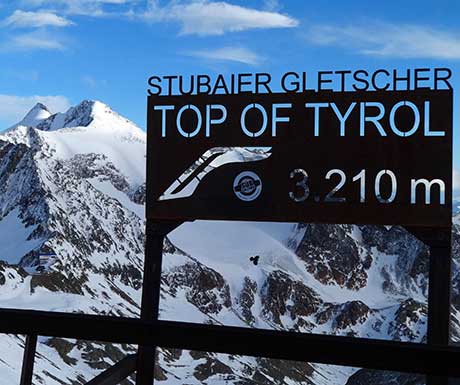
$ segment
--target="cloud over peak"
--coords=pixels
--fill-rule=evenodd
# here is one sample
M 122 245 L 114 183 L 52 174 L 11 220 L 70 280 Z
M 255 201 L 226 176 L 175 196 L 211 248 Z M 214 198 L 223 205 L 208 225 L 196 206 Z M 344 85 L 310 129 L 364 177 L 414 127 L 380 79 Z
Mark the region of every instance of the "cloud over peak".
M 53 112 L 58 112 L 67 110 L 70 106 L 70 101 L 64 96 L 59 95 L 53 96 L 41 96 L 37 95 L 31 96 L 0 95 L 0 121 L 7 125 L 3 127 L 0 127 L 0 131 L 21 120 L 24 116 L 32 107 L 38 103 L 42 103 L 48 107 Z

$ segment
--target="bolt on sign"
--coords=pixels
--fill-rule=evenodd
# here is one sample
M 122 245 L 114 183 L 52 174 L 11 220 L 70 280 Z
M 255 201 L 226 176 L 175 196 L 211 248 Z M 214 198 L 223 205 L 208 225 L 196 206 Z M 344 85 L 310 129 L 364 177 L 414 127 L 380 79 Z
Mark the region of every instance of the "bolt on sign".
M 186 80 L 181 77 L 153 77 L 148 81 L 152 88 L 148 101 L 148 155 L 147 218 L 157 220 L 190 220 L 199 219 L 335 223 L 384 224 L 446 227 L 451 225 L 453 92 L 449 80 L 451 72 L 446 69 L 409 69 L 403 78 L 396 72 L 381 70 L 370 73 L 363 71 L 336 71 L 341 75 L 335 84 L 333 71 L 319 73 L 313 81 L 314 89 L 307 89 L 307 74 L 286 73 L 277 85 L 281 92 L 271 92 L 278 82 L 268 74 L 233 75 L 227 82 L 221 74 L 213 81 L 210 76 L 188 78 L 189 88 L 184 92 Z M 367 79 L 365 87 L 355 79 Z M 344 72 L 352 79 L 346 85 Z M 401 79 L 407 82 L 401 89 Z

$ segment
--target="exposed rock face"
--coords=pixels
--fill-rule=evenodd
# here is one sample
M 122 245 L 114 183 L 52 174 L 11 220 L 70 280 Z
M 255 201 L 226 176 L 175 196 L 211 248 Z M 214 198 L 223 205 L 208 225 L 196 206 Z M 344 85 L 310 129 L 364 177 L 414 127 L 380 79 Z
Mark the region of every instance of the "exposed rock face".
M 351 325 L 353 326 L 364 323 L 364 322 L 372 312 L 370 308 L 361 301 L 354 301 L 340 305 L 338 309 L 336 309 L 336 316 L 334 324 L 334 329 L 341 329 L 345 330 L 347 328 Z
M 428 247 L 419 241 L 405 230 L 399 227 L 391 227 L 389 230 L 382 226 L 360 226 L 362 240 L 368 249 L 374 248 L 379 252 L 384 254 L 397 256 L 394 272 L 383 271 L 383 275 L 387 277 L 384 283 L 384 287 L 386 291 L 395 293 L 421 289 L 426 296 L 428 282 L 426 279 L 426 274 L 428 270 L 428 262 L 429 258 Z
M 388 372 L 365 370 L 362 370 L 353 375 L 352 375 L 346 383 L 346 385 L 415 385 L 425 385 L 425 380 L 424 376 L 418 375 L 396 373 Z
M 424 331 L 426 328 L 426 319 L 428 311 L 427 305 L 416 301 L 412 299 L 408 299 L 401 303 L 401 304 L 395 313 L 395 318 L 390 323 L 390 333 L 396 337 L 395 339 L 408 340 L 418 340 L 423 339 Z
M 297 249 L 297 253 L 302 260 L 305 261 L 308 271 L 314 275 L 316 279 L 325 284 L 334 284 L 351 289 L 358 289 L 366 286 L 367 275 L 366 270 L 368 270 L 372 261 L 371 256 L 366 253 L 362 254 L 363 250 L 353 237 L 353 226 L 349 225 L 344 226 L 307 224 L 305 227 L 305 237 L 299 245 Z
M 29 115 L 31 126 L 24 125 L 25 120 L 0 136 L 0 234 L 8 234 L 8 242 L 0 243 L 0 307 L 14 307 L 138 317 L 142 282 L 145 234 L 144 228 L 145 180 L 145 133 L 100 102 L 85 101 L 65 113 L 50 115 L 42 105 Z M 194 223 L 184 230 L 179 229 L 165 239 L 161 298 L 161 317 L 182 321 L 409 341 L 424 341 L 426 332 L 428 273 L 428 249 L 404 230 L 398 227 L 300 224 L 278 226 L 276 231 L 263 224 Z M 315 384 L 422 384 L 420 377 L 407 375 L 208 353 L 161 349 L 154 377 L 165 384 L 200 384 L 205 383 L 246 385 Z M 47 385 L 82 384 L 136 349 L 131 346 L 50 338 L 40 340 L 33 383 Z M 16 383 L 14 375 L 19 371 L 22 337 L 0 336 L 0 384 Z M 460 226 L 456 218 L 453 236 L 454 267 L 453 274 L 453 340 L 460 341 L 460 304 L 459 281 Z M 260 258 L 257 267 L 248 259 L 255 254 Z M 222 244 L 223 237 L 232 241 Z
M 285 327 L 288 329 L 301 330 L 309 323 L 303 318 L 311 315 L 318 310 L 321 301 L 314 291 L 306 286 L 301 282 L 295 281 L 286 273 L 278 270 L 273 272 L 268 275 L 262 288 L 262 294 L 263 316 L 278 326 L 284 326 L 282 319 L 284 316 L 288 317 L 293 321 L 297 321 L 292 327 Z
M 219 313 L 223 307 L 230 308 L 232 304 L 228 285 L 220 274 L 198 262 L 191 259 L 190 262 L 172 269 L 163 274 L 162 281 L 166 291 L 173 297 L 177 296 L 179 291 L 185 291 L 186 299 L 198 309 L 205 314 L 213 315 Z
M 240 293 L 239 297 L 237 299 L 237 303 L 239 306 L 239 310 L 244 320 L 247 324 L 252 326 L 255 322 L 255 318 L 252 312 L 252 307 L 254 306 L 257 293 L 257 283 L 248 277 L 244 278 L 243 288 Z

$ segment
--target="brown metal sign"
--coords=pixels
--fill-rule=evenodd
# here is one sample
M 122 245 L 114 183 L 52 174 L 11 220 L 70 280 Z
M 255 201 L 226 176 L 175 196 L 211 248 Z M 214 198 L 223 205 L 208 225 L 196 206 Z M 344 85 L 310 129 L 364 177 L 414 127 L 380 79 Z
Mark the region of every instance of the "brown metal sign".
M 452 164 L 452 132 L 453 100 L 452 90 L 422 90 L 413 91 L 321 92 L 212 95 L 148 96 L 148 153 L 147 218 L 158 220 L 183 220 L 206 219 L 330 223 L 355 223 L 427 226 L 451 226 Z

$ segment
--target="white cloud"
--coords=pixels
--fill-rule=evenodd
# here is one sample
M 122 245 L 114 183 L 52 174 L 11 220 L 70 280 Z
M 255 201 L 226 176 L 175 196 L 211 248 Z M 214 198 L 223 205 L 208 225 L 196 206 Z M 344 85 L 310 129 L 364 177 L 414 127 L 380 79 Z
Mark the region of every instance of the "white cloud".
M 94 77 L 90 75 L 83 75 L 81 79 L 83 83 L 83 84 L 92 89 L 95 89 L 101 87 L 106 87 L 108 84 L 107 80 Z
M 55 36 L 45 33 L 41 31 L 37 31 L 18 35 L 12 37 L 7 43 L 0 47 L 0 50 L 7 51 L 17 50 L 18 51 L 46 50 L 61 50 L 65 49 L 65 45 Z
M 20 66 L 18 67 L 8 68 L 4 68 L 3 71 L 4 74 L 12 79 L 27 82 L 34 82 L 40 79 L 40 73 L 38 70 L 34 69 L 28 69 Z
M 199 0 L 164 0 L 161 5 L 159 0 L 21 0 L 21 4 L 25 7 L 37 8 L 46 6 L 68 15 L 82 15 L 95 17 L 106 16 L 114 16 L 135 18 L 150 22 L 178 22 L 181 26 L 181 34 L 212 35 L 221 35 L 227 32 L 243 31 L 253 29 L 276 28 L 290 28 L 298 25 L 298 20 L 279 12 L 279 2 L 275 0 L 265 0 L 263 10 L 233 4 L 223 1 Z
M 22 4 L 32 6 L 55 5 L 63 5 L 68 6 L 81 5 L 104 4 L 125 4 L 135 2 L 138 0 L 22 0 Z
M 73 22 L 52 12 L 44 11 L 36 11 L 38 12 L 17 10 L 0 24 L 4 26 L 26 28 L 31 28 L 51 26 L 54 27 L 64 27 L 69 26 L 74 24 Z
M 456 32 L 444 31 L 421 25 L 398 25 L 386 23 L 369 23 L 365 25 L 355 25 L 340 26 L 322 25 L 313 27 L 308 31 L 307 39 L 314 44 L 329 46 L 338 46 L 353 50 L 365 55 L 406 58 L 460 59 L 460 35 Z
M 29 7 L 36 7 L 49 6 L 59 10 L 69 15 L 80 15 L 96 17 L 110 15 L 113 13 L 108 13 L 104 10 L 104 6 L 117 5 L 125 5 L 137 2 L 141 0 L 21 0 L 21 5 Z
M 146 20 L 154 22 L 167 21 L 173 21 L 181 23 L 181 34 L 214 35 L 221 35 L 227 32 L 233 32 L 253 29 L 276 28 L 288 28 L 298 26 L 298 21 L 291 17 L 277 12 L 263 11 L 231 4 L 223 1 L 217 2 L 213 2 L 205 0 L 201 0 L 189 2 L 181 2 L 173 1 L 164 7 L 160 6 L 158 1 L 154 0 L 150 0 L 148 11 L 141 16 Z
M 89 75 L 86 75 L 82 77 L 82 82 L 87 86 L 90 88 L 96 88 L 98 84 L 97 80 L 93 77 Z
M 460 194 L 460 172 L 458 169 L 454 169 L 453 172 L 453 190 Z
M 266 10 L 273 11 L 278 11 L 282 8 L 280 4 L 279 0 L 265 0 L 264 3 L 264 7 Z
M 199 57 L 212 60 L 225 61 L 230 61 L 242 63 L 252 65 L 256 65 L 260 63 L 261 59 L 256 53 L 248 49 L 240 47 L 225 47 L 220 49 L 212 50 L 200 50 L 187 53 L 192 56 Z
M 20 121 L 36 103 L 40 102 L 47 106 L 51 112 L 57 112 L 66 111 L 70 106 L 69 100 L 64 96 L 56 95 L 58 96 L 26 96 L 4 95 L 0 94 L 0 121 L 7 125 L 4 127 L 0 127 L 1 130 L 10 126 Z

